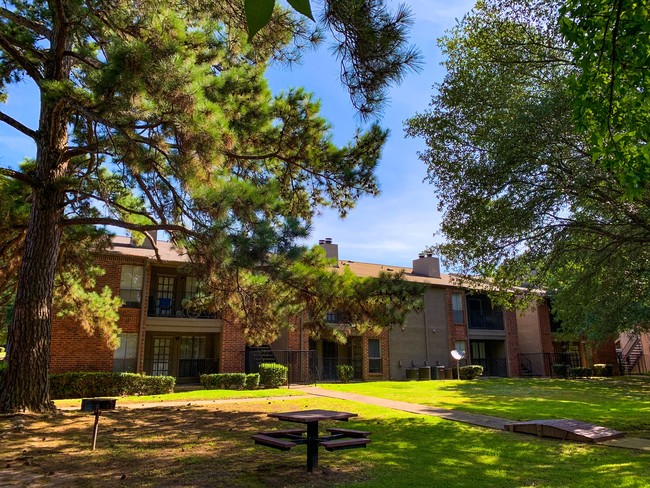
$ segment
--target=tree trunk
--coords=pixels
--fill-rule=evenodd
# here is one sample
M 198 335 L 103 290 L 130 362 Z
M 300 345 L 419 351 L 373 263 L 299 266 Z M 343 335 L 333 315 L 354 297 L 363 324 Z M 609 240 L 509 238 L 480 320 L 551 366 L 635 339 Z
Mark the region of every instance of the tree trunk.
M 53 408 L 49 396 L 49 372 L 51 325 L 54 285 L 62 232 L 61 224 L 64 214 L 66 192 L 61 182 L 69 166 L 64 154 L 68 143 L 68 127 L 70 112 L 64 95 L 48 92 L 44 82 L 41 88 L 41 100 L 38 135 L 36 139 L 37 151 L 33 190 L 31 197 L 31 210 L 22 262 L 18 277 L 17 290 L 13 319 L 8 331 L 7 354 L 8 367 L 0 397 L 0 413 L 23 411 L 42 412 Z M 64 52 L 71 47 L 65 10 L 67 6 L 66 2 L 55 2 L 52 6 L 52 26 L 48 56 L 43 65 L 43 80 L 60 82 L 70 80 L 71 60 Z
M 8 365 L 0 398 L 0 412 L 7 413 L 22 411 L 42 412 L 52 408 L 49 396 L 49 371 L 52 301 L 54 282 L 61 232 L 59 224 L 61 218 L 63 195 L 50 189 L 37 191 L 33 195 L 32 207 L 22 263 L 19 275 L 14 315 L 8 334 Z

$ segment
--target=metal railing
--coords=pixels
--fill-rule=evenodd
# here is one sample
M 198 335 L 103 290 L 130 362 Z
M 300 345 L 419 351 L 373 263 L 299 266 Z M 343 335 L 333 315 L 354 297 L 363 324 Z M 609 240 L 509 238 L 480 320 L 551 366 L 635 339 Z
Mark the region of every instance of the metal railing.
M 168 359 L 144 358 L 144 373 L 155 376 L 162 375 L 167 375 L 186 380 L 195 380 L 197 383 L 201 374 L 219 373 L 219 358 L 202 358 L 180 359 Z
M 506 377 L 508 376 L 507 367 L 507 361 L 505 358 L 487 359 L 474 359 L 470 360 L 472 365 L 479 365 L 484 367 L 483 376 L 489 376 Z
M 286 350 L 272 350 L 276 363 L 287 366 L 288 370 L 288 379 L 289 383 L 315 383 L 318 378 L 317 370 L 318 372 L 315 350 L 290 351 Z M 257 351 L 245 351 L 245 357 L 246 373 L 255 373 L 259 371 L 259 364 L 268 360 L 262 359 Z
M 573 367 L 578 367 L 582 364 L 579 352 L 566 352 L 564 353 L 541 353 L 519 354 L 519 360 L 520 364 L 525 364 L 529 374 L 533 376 L 553 376 L 554 372 L 552 366 L 555 364 L 564 364 Z
M 503 313 L 500 311 L 484 312 L 472 311 L 468 311 L 468 328 L 473 329 L 498 330 L 504 330 L 504 326 Z

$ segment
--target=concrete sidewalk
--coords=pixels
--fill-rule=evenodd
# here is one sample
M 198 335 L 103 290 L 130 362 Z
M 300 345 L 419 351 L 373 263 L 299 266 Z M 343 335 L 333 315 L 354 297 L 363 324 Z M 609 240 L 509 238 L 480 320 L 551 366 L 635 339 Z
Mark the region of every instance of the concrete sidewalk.
M 434 407 L 400 401 L 385 399 L 358 394 L 323 389 L 316 386 L 293 387 L 310 395 L 353 401 L 418 414 L 431 416 L 497 430 L 504 430 L 504 426 L 513 421 L 496 417 Z M 600 445 L 650 452 L 650 439 L 625 437 L 623 438 L 610 440 L 596 443 Z

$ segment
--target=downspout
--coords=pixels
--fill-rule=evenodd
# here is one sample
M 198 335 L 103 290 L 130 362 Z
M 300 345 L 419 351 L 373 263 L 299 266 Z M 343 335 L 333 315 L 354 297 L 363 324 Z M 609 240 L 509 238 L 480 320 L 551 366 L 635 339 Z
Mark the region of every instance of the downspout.
M 426 310 L 426 297 L 427 296 L 423 296 L 423 304 L 424 302 L 423 311 L 424 328 L 425 340 L 425 356 L 426 360 L 425 362 L 425 366 L 429 366 L 429 347 L 428 332 L 428 328 Z M 426 291 L 425 294 L 426 295 Z
M 148 299 L 151 277 L 149 276 L 150 262 L 147 258 L 143 271 L 144 284 L 141 299 L 140 321 L 139 326 L 139 332 L 137 354 L 137 371 L 142 373 L 144 369 L 143 364 L 144 359 L 143 355 L 145 335 L 146 331 L 145 324 L 145 311 L 148 306 Z

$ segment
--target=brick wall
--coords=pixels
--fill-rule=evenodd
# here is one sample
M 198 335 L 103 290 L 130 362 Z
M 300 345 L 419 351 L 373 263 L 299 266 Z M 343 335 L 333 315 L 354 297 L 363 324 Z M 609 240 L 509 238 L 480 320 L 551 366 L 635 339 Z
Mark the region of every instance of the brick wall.
M 504 310 L 504 325 L 506 336 L 505 342 L 507 363 L 507 371 L 508 377 L 517 377 L 521 375 L 520 369 L 519 352 L 519 336 L 518 332 L 516 311 L 512 310 Z
M 113 350 L 109 348 L 101 337 L 88 334 L 73 317 L 59 318 L 55 316 L 52 322 L 50 369 L 52 373 L 59 373 L 69 371 L 113 371 Z M 97 257 L 96 262 L 105 270 L 105 274 L 97 279 L 97 291 L 102 290 L 106 286 L 110 287 L 114 295 L 119 295 L 121 268 L 123 264 L 143 265 L 143 259 L 124 256 L 107 256 L 103 255 Z M 141 310 L 137 308 L 121 308 L 119 312 L 120 316 L 118 326 L 124 333 L 138 333 L 140 329 L 140 318 Z M 146 302 L 145 297 L 143 292 L 143 302 Z
M 246 344 L 242 329 L 230 317 L 224 316 L 221 337 L 220 372 L 245 372 L 245 350 Z
M 390 375 L 389 338 L 388 330 L 384 329 L 380 334 L 366 334 L 363 338 L 362 344 L 363 352 L 363 368 L 362 379 L 365 381 L 371 381 L 388 380 Z M 369 373 L 369 363 L 368 358 L 369 354 L 368 345 L 368 339 L 380 339 L 380 343 L 382 364 L 382 373 Z
M 446 305 L 448 329 L 449 333 L 448 338 L 448 345 L 449 351 L 456 349 L 456 341 L 465 341 L 466 347 L 466 357 L 469 358 L 469 346 L 467 326 L 468 321 L 466 301 L 463 297 L 463 323 L 461 324 L 454 323 L 453 316 L 452 299 L 452 295 L 454 292 L 458 293 L 463 291 L 456 289 L 448 288 L 446 295 Z M 448 358 L 447 358 L 447 366 L 453 366 Z M 467 359 L 463 362 L 468 365 Z M 462 361 L 460 365 L 464 365 Z

